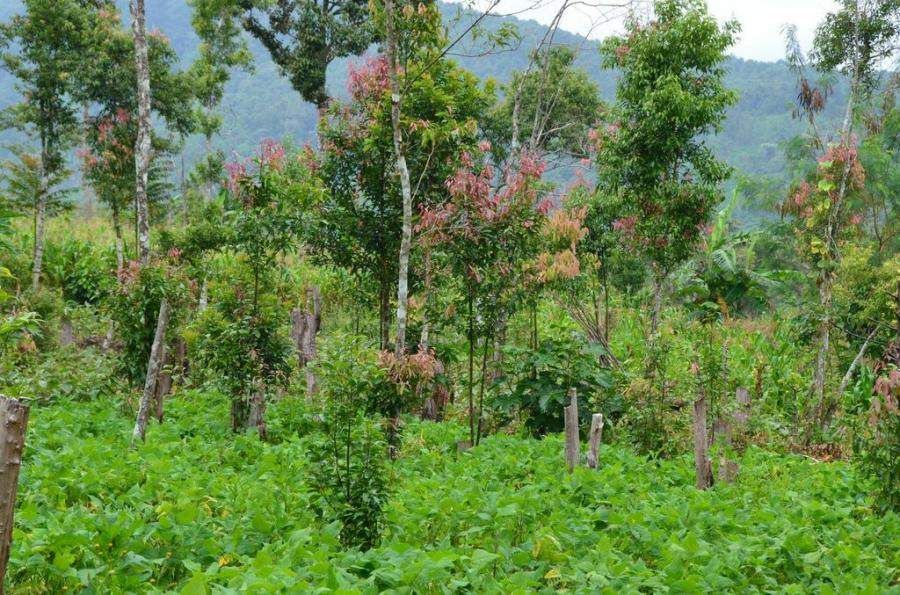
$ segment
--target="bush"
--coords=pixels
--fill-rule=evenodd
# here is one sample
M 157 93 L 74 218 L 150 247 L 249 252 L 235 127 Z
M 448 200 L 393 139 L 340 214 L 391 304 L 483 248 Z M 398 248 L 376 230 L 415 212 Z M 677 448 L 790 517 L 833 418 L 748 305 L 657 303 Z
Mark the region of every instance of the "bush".
M 45 254 L 45 271 L 51 283 L 61 288 L 62 296 L 65 301 L 77 304 L 98 304 L 108 297 L 115 288 L 115 262 L 113 253 L 86 241 L 70 238 L 59 244 L 48 242 Z
M 387 471 L 384 461 L 387 455 L 386 443 L 379 428 L 380 416 L 370 414 L 393 390 L 372 349 L 365 349 L 359 341 L 342 338 L 326 346 L 316 364 L 325 404 L 320 436 L 310 449 L 312 475 L 311 482 L 321 498 L 321 511 L 342 523 L 340 538 L 345 547 L 371 548 L 379 544 L 382 528 L 383 509 L 387 499 Z
M 900 400 L 900 370 L 895 369 L 877 379 L 875 387 L 876 393 L 872 399 L 870 408 L 862 422 L 856 435 L 855 448 L 859 457 L 861 469 L 871 477 L 875 483 L 875 507 L 882 512 L 893 511 L 900 511 L 900 409 L 897 404 Z
M 117 338 L 123 343 L 119 365 L 121 373 L 134 385 L 143 385 L 154 336 L 161 302 L 164 297 L 169 301 L 171 314 L 167 334 L 172 335 L 177 325 L 178 306 L 185 299 L 186 283 L 176 268 L 161 262 L 139 267 L 136 263 L 131 263 L 122 282 L 110 299 L 111 316 L 115 324 Z
M 578 390 L 579 415 L 582 425 L 589 421 L 592 412 L 588 404 L 599 402 L 612 405 L 610 401 L 601 399 L 602 392 L 613 384 L 610 372 L 599 364 L 599 358 L 605 354 L 604 348 L 597 344 L 590 344 L 581 333 L 557 329 L 553 334 L 555 338 L 542 340 L 537 350 L 515 346 L 510 346 L 505 349 L 506 377 L 497 380 L 502 383 L 508 382 L 513 388 L 496 396 L 492 403 L 508 414 L 517 410 L 526 416 L 525 424 L 532 434 L 539 436 L 549 433 L 563 431 L 563 408 L 569 404 L 568 390 L 574 387 Z M 603 411 L 606 416 L 614 416 L 621 412 L 614 405 Z

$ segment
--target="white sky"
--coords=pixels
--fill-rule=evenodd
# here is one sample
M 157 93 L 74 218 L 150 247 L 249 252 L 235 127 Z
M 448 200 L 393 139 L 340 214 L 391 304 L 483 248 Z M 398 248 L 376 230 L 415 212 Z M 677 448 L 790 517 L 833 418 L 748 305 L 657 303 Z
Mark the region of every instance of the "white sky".
M 742 27 L 738 42 L 732 50 L 733 54 L 742 58 L 766 61 L 775 61 L 784 57 L 785 43 L 781 28 L 786 24 L 797 25 L 799 40 L 805 49 L 811 44 L 815 28 L 825 15 L 836 8 L 835 0 L 707 0 L 710 11 L 720 22 L 736 18 Z M 602 8 L 601 4 L 621 4 L 623 0 L 585 0 L 569 8 L 563 19 L 561 28 L 596 39 L 602 38 L 621 29 L 623 13 L 621 9 Z M 532 19 L 547 25 L 557 12 L 563 0 L 501 0 L 492 13 L 513 14 L 524 19 Z M 490 0 L 450 0 L 470 5 L 482 10 L 488 6 Z

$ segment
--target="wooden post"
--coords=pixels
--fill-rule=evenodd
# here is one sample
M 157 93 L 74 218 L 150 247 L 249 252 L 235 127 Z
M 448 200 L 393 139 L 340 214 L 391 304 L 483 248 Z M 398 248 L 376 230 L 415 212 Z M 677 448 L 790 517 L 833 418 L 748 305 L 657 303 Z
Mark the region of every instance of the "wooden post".
M 0 593 L 3 592 L 4 579 L 10 555 L 16 494 L 29 410 L 28 406 L 20 401 L 0 396 Z
M 577 392 L 576 388 L 572 387 L 568 392 L 570 400 L 570 404 L 564 408 L 565 440 L 565 454 L 567 469 L 571 473 L 578 464 L 580 457 L 580 442 L 578 424 L 578 415 Z
M 75 342 L 74 330 L 72 322 L 69 318 L 64 317 L 61 321 L 60 330 L 60 337 L 59 341 L 60 347 L 64 348 L 73 345 Z
M 737 462 L 731 461 L 726 457 L 726 449 L 732 444 L 732 434 L 731 425 L 727 419 L 721 417 L 716 419 L 713 428 L 714 441 L 718 444 L 719 449 L 719 454 L 717 474 L 717 480 L 723 483 L 732 483 L 736 477 L 739 467 Z
M 144 441 L 148 419 L 150 414 L 151 401 L 154 396 L 160 368 L 161 368 L 164 337 L 169 318 L 169 303 L 164 297 L 161 301 L 155 333 L 148 364 L 144 389 L 140 402 L 136 421 L 133 432 L 131 444 L 133 448 L 137 440 Z
M 711 463 L 708 456 L 708 448 L 709 444 L 706 425 L 707 407 L 705 391 L 701 387 L 698 398 L 694 401 L 693 414 L 693 425 L 696 480 L 696 488 L 704 490 L 712 486 L 712 476 Z
M 300 337 L 300 363 L 305 372 L 307 385 L 307 398 L 311 398 L 317 392 L 317 384 L 315 376 L 309 364 L 317 358 L 316 340 L 321 321 L 321 297 L 318 287 L 312 286 L 306 290 L 306 302 L 305 309 L 302 314 L 303 319 Z
M 596 469 L 599 461 L 599 449 L 602 439 L 602 433 L 604 422 L 602 413 L 594 413 L 592 417 L 591 425 L 589 435 L 589 450 L 587 456 L 587 465 L 589 468 Z
M 743 425 L 748 423 L 750 416 L 750 398 L 748 389 L 739 386 L 736 390 L 736 397 L 739 407 L 735 414 L 735 421 L 739 424 Z

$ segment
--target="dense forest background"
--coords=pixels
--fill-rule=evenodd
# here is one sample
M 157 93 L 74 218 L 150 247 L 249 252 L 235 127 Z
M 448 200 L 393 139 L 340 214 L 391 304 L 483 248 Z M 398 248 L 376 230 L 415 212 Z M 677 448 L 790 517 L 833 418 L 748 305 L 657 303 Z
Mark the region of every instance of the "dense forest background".
M 717 156 L 743 174 L 771 176 L 786 187 L 788 179 L 782 143 L 804 132 L 804 123 L 792 117 L 796 81 L 784 61 L 769 63 L 730 57 L 726 63 L 726 85 L 740 93 L 738 103 L 729 109 L 722 133 L 708 139 Z M 224 126 L 214 145 L 227 153 L 249 154 L 263 138 L 290 138 L 302 143 L 314 138 L 316 118 L 314 105 L 300 100 L 259 42 L 250 38 L 249 45 L 256 63 L 253 72 L 235 71 L 227 86 L 222 107 Z M 522 40 L 516 48 L 493 55 L 490 59 L 465 56 L 467 47 L 462 47 L 454 57 L 462 66 L 484 79 L 490 77 L 506 83 L 510 72 L 527 68 L 529 54 L 546 29 L 537 22 L 510 17 L 489 18 L 484 29 L 496 29 L 507 23 L 514 23 Z M 198 39 L 190 24 L 191 10 L 185 0 L 159 0 L 147 4 L 148 28 L 161 30 L 169 39 L 185 67 L 196 57 Z M 598 83 L 604 100 L 612 100 L 617 72 L 601 69 L 598 43 L 561 30 L 556 41 L 581 49 L 577 63 Z M 837 127 L 845 102 L 846 82 L 838 79 L 834 85 L 834 94 L 820 120 L 827 128 Z M 328 81 L 330 92 L 335 97 L 346 98 L 347 64 L 359 58 L 337 59 L 330 67 Z M 444 21 L 452 28 L 464 28 L 475 15 L 454 4 L 440 3 Z M 17 93 L 9 73 L 0 70 L 0 109 L 17 101 Z M 198 137 L 189 140 L 184 148 L 187 166 L 195 162 L 203 146 Z M 0 22 L 21 10 L 20 0 L 11 0 L 0 5 Z M 11 142 L 10 132 L 0 133 L 0 144 Z M 117 0 L 123 14 L 128 14 L 127 1 Z

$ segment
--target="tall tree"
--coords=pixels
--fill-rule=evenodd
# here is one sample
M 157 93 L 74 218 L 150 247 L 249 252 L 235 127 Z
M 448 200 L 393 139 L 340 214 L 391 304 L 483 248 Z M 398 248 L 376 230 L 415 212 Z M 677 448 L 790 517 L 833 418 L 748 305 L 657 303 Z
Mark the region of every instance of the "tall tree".
M 78 128 L 77 105 L 73 100 L 75 76 L 86 49 L 84 44 L 89 14 L 76 0 L 25 0 L 23 13 L 0 25 L 0 61 L 17 79 L 17 87 L 24 98 L 23 102 L 11 108 L 14 123 L 36 136 L 39 142 L 40 186 L 37 196 L 32 274 L 32 289 L 38 290 L 41 278 L 44 244 L 44 228 L 51 180 L 56 179 L 65 167 L 64 153 L 76 136 Z
M 804 235 L 811 236 L 810 250 L 816 263 L 820 313 L 817 353 L 812 385 L 815 417 L 822 423 L 830 410 L 825 393 L 827 362 L 831 339 L 833 288 L 836 270 L 840 264 L 840 242 L 854 206 L 848 199 L 863 188 L 864 176 L 853 132 L 856 110 L 878 85 L 881 65 L 897 52 L 897 43 L 900 36 L 900 2 L 896 0 L 841 0 L 836 11 L 828 14 L 816 31 L 811 61 L 818 70 L 826 72 L 840 71 L 849 81 L 849 92 L 838 140 L 827 145 L 815 123 L 815 115 L 824 107 L 825 95 L 810 85 L 803 74 L 802 55 L 796 42 L 789 39 L 789 61 L 800 74 L 799 106 L 812 125 L 815 148 L 823 150 L 815 175 L 815 186 L 802 184 L 791 193 L 794 206 L 810 207 L 809 216 L 804 207 L 798 210 L 804 220 Z
M 140 99 L 134 76 L 134 66 L 136 54 L 134 36 L 124 29 L 115 7 L 105 6 L 96 12 L 97 17 L 91 32 L 92 59 L 79 70 L 78 99 L 89 105 L 86 136 L 87 146 L 80 154 L 85 166 L 87 177 L 99 199 L 110 209 L 116 234 L 117 252 L 120 270 L 122 263 L 122 218 L 134 202 L 136 181 L 135 154 L 139 132 L 138 114 Z M 152 33 L 147 36 L 149 78 L 154 91 L 151 100 L 151 111 L 174 133 L 184 135 L 193 130 L 191 78 L 184 73 L 176 71 L 177 55 L 162 35 Z M 148 219 L 151 205 L 159 196 L 161 168 L 156 163 L 171 149 L 171 142 L 151 131 L 151 165 L 147 171 L 146 197 Z M 140 229 L 135 218 L 136 232 Z M 135 208 L 135 217 L 140 213 Z
M 130 10 L 132 21 L 137 92 L 137 135 L 134 154 L 136 175 L 135 196 L 139 259 L 142 265 L 148 264 L 150 256 L 150 231 L 149 210 L 147 192 L 152 148 L 151 143 L 152 130 L 151 115 L 151 94 L 148 49 L 146 31 L 146 18 L 143 0 L 130 0 Z
M 702 0 L 656 0 L 652 20 L 645 23 L 633 20 L 626 25 L 626 35 L 607 38 L 601 48 L 604 67 L 621 69 L 622 76 L 618 84 L 612 122 L 598 133 L 599 192 L 620 198 L 621 212 L 616 227 L 646 255 L 652 271 L 653 291 L 651 335 L 656 335 L 664 284 L 672 269 L 691 255 L 713 207 L 723 199 L 719 184 L 728 176 L 729 168 L 714 157 L 703 136 L 718 130 L 725 117 L 725 109 L 736 102 L 736 94 L 724 86 L 724 60 L 740 26 L 732 20 L 720 27 Z

